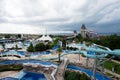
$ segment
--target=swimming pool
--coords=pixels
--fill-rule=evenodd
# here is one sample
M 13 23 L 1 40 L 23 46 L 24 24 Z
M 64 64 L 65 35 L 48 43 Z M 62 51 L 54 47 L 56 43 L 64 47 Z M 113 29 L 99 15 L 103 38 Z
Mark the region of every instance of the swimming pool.
M 47 80 L 44 75 L 45 74 L 36 73 L 32 72 L 24 71 L 25 75 L 21 78 L 18 80 Z

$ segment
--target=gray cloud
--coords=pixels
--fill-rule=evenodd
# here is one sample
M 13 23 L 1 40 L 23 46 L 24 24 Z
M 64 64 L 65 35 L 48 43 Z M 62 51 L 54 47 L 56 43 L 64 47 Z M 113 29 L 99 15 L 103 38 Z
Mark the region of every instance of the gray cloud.
M 29 32 L 34 33 L 44 32 L 44 31 L 46 28 L 51 31 L 67 31 L 78 30 L 78 32 L 80 28 L 83 23 L 86 24 L 87 28 L 93 30 L 94 30 L 97 32 L 119 32 L 120 26 L 119 27 L 120 23 L 119 24 L 120 18 L 119 14 L 120 12 L 120 0 L 0 0 L 0 27 L 4 28 L 0 30 L 0 32 L 6 32 L 10 30 L 7 30 L 8 27 L 14 26 L 14 30 L 12 30 L 9 32 L 17 32 L 19 27 L 24 28 L 20 31 L 25 33 L 29 33 L 28 32 L 27 30 L 25 31 L 24 29 L 29 29 Z M 114 26 L 114 30 L 112 29 Z

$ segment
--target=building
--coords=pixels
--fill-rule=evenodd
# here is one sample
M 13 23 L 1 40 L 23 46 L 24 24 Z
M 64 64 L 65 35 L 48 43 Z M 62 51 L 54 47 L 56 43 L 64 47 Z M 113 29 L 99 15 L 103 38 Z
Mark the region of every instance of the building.
M 50 42 L 54 40 L 48 35 L 42 35 L 42 37 L 38 38 L 37 41 L 44 42 Z
M 81 36 L 84 38 L 88 37 L 86 36 L 87 34 L 87 29 L 85 25 L 86 24 L 82 24 L 82 26 L 80 30 Z
M 97 33 L 93 30 L 87 30 L 86 26 L 84 25 L 86 24 L 82 24 L 82 26 L 80 32 L 82 37 L 85 38 L 94 38 L 98 39 L 99 37 Z
M 74 36 L 77 36 L 77 31 L 76 30 L 72 31 L 74 32 Z

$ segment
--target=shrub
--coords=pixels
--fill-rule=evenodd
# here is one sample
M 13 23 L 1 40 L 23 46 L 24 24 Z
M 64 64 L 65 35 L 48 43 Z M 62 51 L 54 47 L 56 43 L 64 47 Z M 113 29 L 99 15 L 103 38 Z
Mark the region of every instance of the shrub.
M 17 71 L 23 69 L 23 65 L 21 64 L 17 64 L 15 65 L 12 64 L 8 65 L 0 65 L 0 72 L 3 71 Z

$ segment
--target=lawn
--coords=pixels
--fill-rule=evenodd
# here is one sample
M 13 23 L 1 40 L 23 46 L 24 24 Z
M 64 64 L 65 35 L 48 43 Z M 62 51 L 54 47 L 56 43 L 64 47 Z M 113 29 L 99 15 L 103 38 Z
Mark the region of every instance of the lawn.
M 105 64 L 105 68 L 112 71 L 113 66 L 114 68 L 114 72 L 118 74 L 120 74 L 120 64 L 116 63 L 112 61 L 106 61 Z

